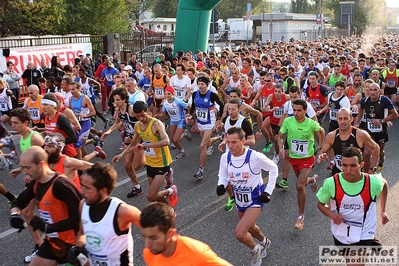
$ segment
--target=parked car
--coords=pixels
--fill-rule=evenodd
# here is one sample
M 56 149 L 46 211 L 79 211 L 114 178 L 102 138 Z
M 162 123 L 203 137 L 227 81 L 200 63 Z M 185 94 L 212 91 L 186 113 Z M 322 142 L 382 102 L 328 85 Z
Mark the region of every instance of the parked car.
M 145 61 L 149 63 L 150 64 L 154 63 L 153 62 L 160 53 L 164 46 L 164 44 L 153 44 L 155 45 L 150 45 L 144 48 L 140 51 L 138 51 L 135 53 L 137 57 L 138 61 L 143 62 L 141 61 Z M 172 50 L 173 48 L 173 43 L 171 46 Z

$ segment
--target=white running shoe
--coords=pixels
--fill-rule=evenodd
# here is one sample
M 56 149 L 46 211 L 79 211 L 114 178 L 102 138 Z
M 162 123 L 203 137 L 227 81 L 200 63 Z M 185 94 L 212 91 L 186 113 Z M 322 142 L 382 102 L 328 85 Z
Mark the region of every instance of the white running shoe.
M 280 159 L 278 154 L 276 154 L 272 157 L 274 158 L 272 159 L 275 164 L 278 164 Z
M 264 245 L 263 246 L 260 242 L 261 248 L 261 257 L 264 258 L 265 258 L 267 254 L 267 250 L 270 246 L 271 244 L 271 240 L 270 242 L 269 238 L 266 238 L 266 244 Z
M 29 255 L 24 258 L 24 262 L 26 263 L 30 263 L 31 262 L 38 251 L 36 248 L 35 248 L 30 255 Z
M 213 146 L 209 146 L 207 149 L 207 155 L 210 156 L 213 154 L 214 150 Z
M 251 251 L 251 266 L 260 266 L 262 262 L 262 257 L 261 252 L 262 254 L 262 248 L 260 244 L 257 244 L 255 248 L 255 251 Z

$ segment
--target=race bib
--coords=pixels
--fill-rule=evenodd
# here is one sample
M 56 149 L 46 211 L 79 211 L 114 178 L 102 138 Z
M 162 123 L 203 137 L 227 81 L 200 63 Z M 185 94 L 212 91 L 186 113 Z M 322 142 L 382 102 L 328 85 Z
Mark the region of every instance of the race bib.
M 395 88 L 396 83 L 395 79 L 388 79 L 386 83 L 387 87 L 391 88 Z
M 203 122 L 207 122 L 208 120 L 208 116 L 209 110 L 205 108 L 196 108 L 196 116 L 199 121 Z
M 40 109 L 38 108 L 29 108 L 28 110 L 31 116 L 31 120 L 40 120 Z
M 292 139 L 291 142 L 291 150 L 295 155 L 302 156 L 307 156 L 308 154 L 308 147 L 309 145 L 308 140 L 300 140 Z
M 235 200 L 237 205 L 241 207 L 245 207 L 250 206 L 251 202 L 252 204 L 252 199 L 251 188 L 238 188 L 234 190 L 235 194 Z
M 334 158 L 334 163 L 337 168 L 341 171 L 342 171 L 342 156 L 340 155 L 335 155 Z
M 320 103 L 319 99 L 310 99 L 310 102 L 313 108 L 315 109 L 319 109 Z
M 52 224 L 54 223 L 51 216 L 50 212 L 41 210 L 39 210 L 39 215 L 40 217 L 45 223 Z M 54 232 L 52 233 L 47 233 L 47 236 L 51 238 L 55 238 L 59 236 L 58 232 Z
M 369 131 L 373 133 L 383 132 L 382 131 L 382 124 L 378 125 L 378 126 L 374 124 L 372 119 L 368 119 L 367 122 L 367 126 Z
M 337 231 L 335 232 L 335 236 L 338 240 L 340 239 L 344 239 L 349 243 L 355 243 L 360 241 L 360 239 L 362 231 L 363 223 L 361 222 L 357 222 L 353 221 L 343 220 L 341 224 L 337 225 Z
M 155 157 L 156 155 L 154 148 L 147 148 L 143 150 L 145 151 L 144 152 L 146 156 Z M 151 144 L 151 142 L 145 141 L 144 140 L 142 144 L 144 144 L 142 145 L 148 144 L 146 145 Z
M 0 102 L 0 111 L 8 111 L 8 107 L 7 109 L 8 104 L 4 102 Z
M 164 97 L 164 89 L 162 88 L 155 88 L 155 98 L 158 99 L 163 99 Z
M 330 118 L 331 120 L 335 120 L 336 122 L 337 118 L 338 109 L 330 109 Z
M 91 264 L 89 265 L 102 266 L 106 266 L 110 265 L 108 263 L 109 259 L 108 259 L 107 255 L 103 255 L 89 254 L 90 256 Z
M 180 99 L 184 99 L 186 91 L 185 92 L 185 88 L 177 87 L 175 87 L 175 95 L 174 95 L 175 97 Z
M 105 76 L 106 80 L 110 82 L 113 81 L 113 77 L 112 74 L 105 74 Z
M 283 107 L 281 107 L 278 109 L 273 111 L 273 116 L 276 118 L 281 118 L 284 112 L 284 111 Z
M 134 132 L 133 126 L 129 123 L 123 123 L 124 127 L 125 127 L 125 131 L 130 134 L 133 134 Z
M 174 108 L 169 110 L 168 109 L 168 113 L 171 119 L 172 120 L 174 121 L 179 120 L 180 116 L 179 118 L 179 111 Z

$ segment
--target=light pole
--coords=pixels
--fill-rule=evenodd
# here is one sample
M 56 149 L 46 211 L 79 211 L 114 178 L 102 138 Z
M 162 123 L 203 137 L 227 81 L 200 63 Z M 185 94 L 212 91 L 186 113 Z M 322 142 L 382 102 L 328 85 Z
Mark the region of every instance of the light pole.
M 272 41 L 273 35 L 273 26 L 272 9 L 273 5 L 272 4 L 272 0 L 270 0 L 270 30 L 269 28 L 270 34 L 270 40 L 272 43 L 273 39 Z

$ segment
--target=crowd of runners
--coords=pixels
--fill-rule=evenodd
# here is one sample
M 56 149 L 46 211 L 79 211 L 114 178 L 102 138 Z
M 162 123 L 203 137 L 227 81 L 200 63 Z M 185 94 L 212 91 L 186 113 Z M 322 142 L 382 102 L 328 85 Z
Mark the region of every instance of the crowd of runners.
M 256 221 L 265 203 L 271 202 L 273 189 L 286 189 L 294 183 L 297 191 L 298 215 L 293 224 L 294 229 L 301 230 L 305 225 L 306 186 L 317 195 L 319 210 L 331 220 L 331 229 L 336 245 L 381 245 L 374 236 L 376 229 L 376 198 L 380 197 L 382 223 L 390 221 L 385 211 L 388 182 L 378 173 L 383 169 L 386 155 L 384 149 L 388 139 L 388 129 L 397 117 L 399 77 L 399 40 L 395 34 L 370 38 L 329 39 L 310 41 L 295 40 L 263 43 L 241 44 L 233 51 L 228 41 L 221 54 L 171 50 L 169 44 L 153 62 L 138 62 L 134 53 L 128 62 L 119 61 L 118 54 L 97 56 L 94 60 L 88 55 L 75 59 L 75 66 L 61 66 L 55 56 L 49 68 L 43 59 L 41 68 L 36 70 L 31 62 L 21 77 L 15 71 L 13 61 L 7 62 L 7 70 L 0 81 L 1 141 L 0 166 L 14 177 L 23 175 L 26 184 L 16 196 L 0 183 L 0 193 L 6 197 L 11 207 L 10 224 L 19 230 L 28 229 L 35 249 L 23 260 L 32 265 L 55 265 L 62 263 L 100 265 L 133 265 L 133 242 L 130 225 L 140 228 L 145 244 L 143 255 L 146 265 L 184 265 L 187 260 L 193 261 L 193 265 L 231 265 L 219 257 L 205 243 L 177 234 L 174 208 L 180 199 L 174 177 L 179 175 L 179 169 L 172 169 L 172 149 L 176 149 L 175 160 L 197 160 L 199 164 L 192 177 L 199 181 L 207 177 L 206 162 L 216 149 L 221 153 L 216 194 L 220 196 L 227 192 L 228 196 L 224 211 L 237 210 L 240 219 L 235 230 L 236 239 L 250 248 L 250 265 L 260 265 L 272 241 L 263 234 Z M 124 168 L 132 183 L 127 198 L 137 197 L 144 192 L 149 204 L 145 206 L 133 206 L 110 196 L 116 184 L 117 174 L 111 165 L 123 161 Z M 13 89 L 22 77 L 27 82 L 29 96 L 21 108 L 17 108 L 18 96 Z M 109 159 L 102 148 L 107 138 L 120 138 L 119 154 Z M 200 136 L 199 153 L 188 153 L 184 147 L 185 140 L 191 142 L 194 133 Z M 316 162 L 326 161 L 332 177 L 322 177 L 312 171 Z M 136 173 L 145 167 L 149 185 L 148 191 L 142 190 Z M 291 166 L 297 179 L 287 180 Z M 268 182 L 264 185 L 262 171 L 268 172 Z M 264 147 L 259 151 L 252 149 L 256 142 Z M 96 157 L 101 158 L 105 163 L 91 162 Z M 353 202 L 363 207 L 348 208 Z M 280 166 L 283 178 L 277 181 Z M 19 150 L 13 143 L 19 137 Z M 96 126 L 98 117 L 104 126 Z M 9 133 L 11 127 L 16 137 Z

